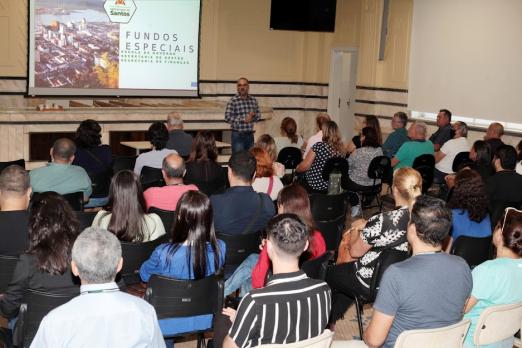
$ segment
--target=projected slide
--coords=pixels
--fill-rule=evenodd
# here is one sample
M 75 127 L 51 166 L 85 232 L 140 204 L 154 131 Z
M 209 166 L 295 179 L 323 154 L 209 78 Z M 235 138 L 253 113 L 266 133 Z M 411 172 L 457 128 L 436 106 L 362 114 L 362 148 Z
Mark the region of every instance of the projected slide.
M 32 95 L 67 95 L 150 96 L 196 96 L 198 92 L 198 60 L 200 0 L 30 0 L 29 68 L 28 93 Z

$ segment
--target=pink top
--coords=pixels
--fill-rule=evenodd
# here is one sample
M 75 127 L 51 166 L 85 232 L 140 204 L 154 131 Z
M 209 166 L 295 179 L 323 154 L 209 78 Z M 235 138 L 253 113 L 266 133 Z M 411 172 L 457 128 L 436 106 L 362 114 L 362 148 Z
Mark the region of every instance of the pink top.
M 303 158 L 305 158 L 308 152 L 312 147 L 315 144 L 319 142 L 322 142 L 323 134 L 321 129 L 320 131 L 310 137 L 307 142 L 305 153 L 303 154 Z
M 147 210 L 152 206 L 164 210 L 175 211 L 178 202 L 180 198 L 184 193 L 188 191 L 193 190 L 197 191 L 198 189 L 196 186 L 191 184 L 192 185 L 172 185 L 161 187 L 152 187 L 148 189 L 144 192 L 144 197 L 146 202 Z

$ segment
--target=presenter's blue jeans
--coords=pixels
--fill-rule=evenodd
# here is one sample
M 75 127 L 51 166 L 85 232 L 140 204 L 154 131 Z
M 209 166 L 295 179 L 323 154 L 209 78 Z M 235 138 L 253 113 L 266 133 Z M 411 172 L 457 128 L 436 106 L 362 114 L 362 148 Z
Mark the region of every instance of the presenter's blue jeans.
M 232 147 L 232 153 L 236 153 L 242 151 L 249 150 L 254 144 L 254 133 L 252 132 L 241 132 L 233 130 L 231 135 Z

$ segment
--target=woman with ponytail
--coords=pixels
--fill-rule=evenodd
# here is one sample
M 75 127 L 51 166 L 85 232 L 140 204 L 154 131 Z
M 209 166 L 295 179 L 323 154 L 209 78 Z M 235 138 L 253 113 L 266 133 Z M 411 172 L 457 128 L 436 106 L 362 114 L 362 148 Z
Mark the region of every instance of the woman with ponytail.
M 289 117 L 285 117 L 282 121 L 280 126 L 281 136 L 274 138 L 277 150 L 277 152 L 281 151 L 284 147 L 294 147 L 300 149 L 303 147 L 304 141 L 302 137 L 297 134 L 297 126 L 296 122 L 293 118 Z
M 490 306 L 509 304 L 522 302 L 522 256 L 522 211 L 507 207 L 502 218 L 496 226 L 493 235 L 493 242 L 497 251 L 496 259 L 484 262 L 472 270 L 473 284 L 471 295 L 466 305 L 464 319 L 471 319 L 471 324 L 466 337 L 464 347 L 475 347 L 473 340 L 474 333 L 478 319 L 483 311 Z M 513 347 L 513 336 L 506 340 L 482 347 L 496 348 Z
M 339 250 L 339 255 L 346 255 L 342 259 L 338 258 L 337 265 L 329 270 L 327 277 L 327 282 L 330 286 L 334 295 L 330 319 L 330 326 L 333 330 L 336 321 L 341 318 L 352 303 L 353 299 L 335 290 L 342 290 L 369 295 L 370 285 L 373 274 L 374 268 L 383 250 L 390 248 L 400 251 L 408 252 L 408 245 L 406 233 L 410 216 L 409 211 L 417 197 L 421 195 L 422 179 L 418 171 L 408 167 L 403 167 L 394 172 L 392 191 L 397 209 L 372 216 L 368 221 L 360 219 L 353 222 L 351 228 L 345 232 Z

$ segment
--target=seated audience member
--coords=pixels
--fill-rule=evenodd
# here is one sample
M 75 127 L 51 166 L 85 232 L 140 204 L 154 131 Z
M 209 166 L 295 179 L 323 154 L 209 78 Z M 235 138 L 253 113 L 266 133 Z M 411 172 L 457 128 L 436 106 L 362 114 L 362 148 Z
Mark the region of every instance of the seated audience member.
M 411 140 L 404 143 L 399 149 L 391 161 L 392 167 L 396 170 L 403 167 L 411 167 L 413 164 L 415 159 L 420 156 L 426 154 L 434 155 L 434 145 L 430 140 L 426 140 L 427 130 L 426 124 L 424 122 L 415 121 L 411 125 L 408 131 L 408 135 Z
M 407 131 L 406 127 L 408 120 L 408 115 L 404 112 L 396 112 L 391 120 L 391 124 L 393 131 L 388 136 L 384 142 L 382 147 L 384 155 L 390 158 L 394 156 L 400 147 L 403 143 L 409 140 Z
M 299 256 L 308 248 L 309 229 L 296 215 L 284 213 L 270 220 L 267 229 L 266 249 L 273 266 L 273 274 L 264 288 L 253 290 L 244 297 L 240 303 L 237 312 L 230 308 L 225 308 L 222 313 L 230 318 L 228 325 L 232 325 L 223 343 L 224 348 L 235 347 L 253 347 L 258 345 L 292 343 L 318 336 L 323 332 L 327 324 L 331 300 L 331 294 L 327 284 L 321 281 L 308 278 L 304 272 L 299 269 Z M 221 326 L 217 325 L 214 338 L 218 346 L 221 336 Z
M 301 256 L 300 261 L 304 261 L 322 256 L 326 251 L 326 244 L 320 231 L 315 228 L 312 216 L 309 197 L 305 189 L 295 183 L 285 187 L 280 191 L 277 204 L 279 214 L 287 213 L 296 214 L 307 226 L 310 232 L 308 249 Z M 240 288 L 242 296 L 254 288 L 261 288 L 265 286 L 265 281 L 270 269 L 270 260 L 268 256 L 265 239 L 263 239 L 260 248 L 260 254 L 252 254 L 241 264 L 231 277 L 226 280 L 225 285 L 225 296 Z
M 468 128 L 465 122 L 456 121 L 453 127 L 455 134 L 454 138 L 447 141 L 435 154 L 435 180 L 438 182 L 443 182 L 446 175 L 455 173 L 452 169 L 454 160 L 457 154 L 461 152 L 466 152 L 470 150 L 470 146 L 467 139 Z
M 314 144 L 311 149 L 301 163 L 297 166 L 296 171 L 304 173 L 304 177 L 308 186 L 313 190 L 318 191 L 326 191 L 328 188 L 328 181 L 323 180 L 322 173 L 327 161 L 331 158 L 344 156 L 344 152 L 343 145 L 337 124 L 332 121 L 328 121 L 323 124 L 322 134 L 323 132 L 323 140 Z
M 254 233 L 263 229 L 270 218 L 274 216 L 275 212 L 274 204 L 268 195 L 261 193 L 256 193 L 252 187 L 252 182 L 255 174 L 256 164 L 255 157 L 247 151 L 242 151 L 231 155 L 228 166 L 228 179 L 230 183 L 230 187 L 224 193 L 212 195 L 210 198 L 213 208 L 213 218 L 215 230 L 218 232 L 230 234 L 239 234 Z
M 141 154 L 137 157 L 134 169 L 134 172 L 139 176 L 143 167 L 146 166 L 160 169 L 162 166 L 162 161 L 168 154 L 177 153 L 177 151 L 166 148 L 166 146 L 169 136 L 166 126 L 160 122 L 155 122 L 148 128 L 148 134 L 149 140 L 152 145 L 152 150 Z
M 422 179 L 419 173 L 411 168 L 401 168 L 394 173 L 392 190 L 396 206 L 395 210 L 384 212 L 374 216 L 367 221 L 361 219 L 353 222 L 351 228 L 343 234 L 343 241 L 339 247 L 339 254 L 346 256 L 339 260 L 337 265 L 330 269 L 327 276 L 327 282 L 334 291 L 332 310 L 330 317 L 330 322 L 332 327 L 344 314 L 354 300 L 335 290 L 345 290 L 349 292 L 369 295 L 370 286 L 375 266 L 383 250 L 390 248 L 408 253 L 408 245 L 406 233 L 409 220 L 409 208 L 413 205 L 414 201 L 421 193 Z
M 517 202 L 522 200 L 521 191 L 522 193 L 522 175 L 516 173 L 515 170 L 517 157 L 516 150 L 511 145 L 502 145 L 497 150 L 494 156 L 493 163 L 496 173 L 487 180 L 486 186 L 489 197 L 491 201 Z
M 169 133 L 169 137 L 165 148 L 169 149 L 176 150 L 180 156 L 185 157 L 189 156 L 191 152 L 193 139 L 191 135 L 183 130 L 184 124 L 180 114 L 177 112 L 172 112 L 168 114 L 166 127 Z
M 474 162 L 469 166 L 478 172 L 482 178 L 485 183 L 489 177 L 495 173 L 495 170 L 492 164 L 492 160 L 491 159 L 493 155 L 491 152 L 491 149 L 488 143 L 482 140 L 476 140 L 470 150 L 470 159 Z
M 160 187 L 151 187 L 144 192 L 144 196 L 147 208 L 154 207 L 165 210 L 174 211 L 176 208 L 179 198 L 186 192 L 190 190 L 199 190 L 195 185 L 185 185 L 183 182 L 183 177 L 185 173 L 185 164 L 183 158 L 177 154 L 170 154 L 163 159 L 162 168 L 162 173 L 166 186 Z
M 89 119 L 81 122 L 76 132 L 75 138 L 76 150 L 75 156 L 72 164 L 84 168 L 90 177 L 101 174 L 106 173 L 108 181 L 112 175 L 112 170 L 113 158 L 110 146 L 101 144 L 101 126 L 94 120 Z M 107 203 L 107 197 L 101 196 L 96 196 L 93 194 L 90 198 L 86 208 L 102 206 Z
M 216 238 L 212 224 L 212 209 L 209 199 L 205 194 L 195 191 L 189 191 L 182 195 L 178 203 L 176 220 L 172 233 L 172 242 L 162 244 L 156 248 L 148 260 L 144 262 L 140 269 L 140 276 L 144 282 L 148 282 L 152 275 L 156 274 L 182 280 L 199 279 L 215 274 L 224 264 L 226 247 L 224 242 Z M 212 315 L 201 315 L 193 317 L 185 317 L 161 319 L 159 323 L 163 335 L 171 335 L 191 331 L 208 329 L 212 324 Z
M 257 147 L 250 148 L 250 153 L 256 158 L 256 169 L 255 178 L 252 184 L 254 191 L 264 193 L 270 196 L 271 200 L 276 200 L 279 192 L 283 187 L 281 180 L 275 175 L 273 168 L 273 164 L 269 155 L 264 149 Z
M 226 187 L 226 178 L 221 166 L 216 162 L 218 154 L 213 133 L 206 131 L 199 131 L 194 140 L 192 151 L 186 164 L 186 172 L 184 178 L 185 184 L 192 184 L 198 187 L 200 191 L 204 193 L 208 196 L 221 191 Z
M 463 169 L 456 173 L 454 188 L 448 205 L 452 210 L 452 220 L 451 239 L 446 250 L 450 252 L 452 243 L 456 241 L 459 236 L 482 237 L 486 237 L 491 235 L 491 223 L 488 211 L 488 196 L 486 190 L 485 184 L 480 176 L 476 171 L 469 169 Z
M 4 169 L 0 175 L 0 241 L 0 255 L 7 255 L 16 256 L 21 254 L 28 248 L 28 225 L 29 215 L 28 208 L 32 191 L 30 185 L 30 181 L 28 173 L 22 167 L 15 165 L 11 165 Z
M 78 234 L 79 224 L 73 211 L 65 199 L 55 192 L 46 192 L 39 195 L 33 202 L 29 219 L 29 249 L 21 255 L 17 263 L 10 284 L 0 300 L 0 315 L 10 319 L 16 317 L 25 294 L 28 289 L 54 293 L 79 295 L 79 286 L 74 282 L 70 267 L 70 261 L 72 245 Z
M 131 170 L 122 170 L 114 175 L 111 181 L 109 193 L 109 201 L 107 205 L 107 210 L 100 210 L 95 217 L 92 223 L 92 227 L 100 227 L 106 229 L 115 234 L 119 240 L 127 242 L 144 242 L 154 240 L 164 235 L 165 231 L 163 224 L 159 216 L 153 213 L 146 215 L 146 205 L 140 183 L 136 175 Z
M 429 139 L 434 145 L 435 152 L 440 150 L 444 143 L 453 138 L 453 132 L 451 126 L 451 120 L 452 114 L 449 110 L 445 109 L 441 109 L 437 116 L 437 121 L 438 130 L 434 133 L 432 135 Z
M 482 312 L 490 306 L 517 303 L 522 302 L 522 259 L 522 212 L 509 207 L 505 212 L 503 217 L 496 226 L 493 236 L 493 242 L 497 251 L 496 259 L 484 262 L 472 270 L 473 286 L 470 298 L 466 304 L 464 319 L 471 319 L 471 325 L 466 336 L 464 347 L 468 348 L 475 347 L 473 340 L 477 322 Z M 503 341 L 486 346 L 491 348 L 513 347 L 513 336 Z
M 303 153 L 303 158 L 305 158 L 310 150 L 316 143 L 324 141 L 323 140 L 323 134 L 322 132 L 323 124 L 331 120 L 330 116 L 326 113 L 318 113 L 316 117 L 316 125 L 317 133 L 313 135 L 307 140 L 304 155 Z
M 301 136 L 297 134 L 297 123 L 292 117 L 286 117 L 282 120 L 280 128 L 281 136 L 274 138 L 275 143 L 278 154 L 284 147 L 294 147 L 300 149 L 304 146 L 304 141 Z
M 374 158 L 383 155 L 382 149 L 379 144 L 377 138 L 377 134 L 373 128 L 369 127 L 362 128 L 361 137 L 361 147 L 354 150 L 348 158 L 349 168 L 348 175 L 349 173 L 348 189 L 351 191 L 358 191 L 374 184 L 374 179 L 368 178 L 368 169 L 371 162 Z M 380 183 L 380 179 L 376 183 Z
M 43 318 L 31 347 L 39 348 L 72 347 L 152 347 L 156 348 L 165 347 L 165 343 L 158 324 L 158 320 L 154 308 L 142 299 L 120 291 L 115 281 L 116 274 L 121 270 L 123 261 L 120 243 L 114 235 L 103 229 L 90 227 L 84 230 L 78 237 L 73 245 L 71 267 L 74 274 L 80 277 L 81 283 L 81 295 L 53 310 Z
M 522 139 L 517 145 L 516 149 L 517 153 L 517 157 L 516 172 L 521 175 L 522 175 Z
M 439 328 L 457 323 L 462 319 L 462 311 L 471 291 L 472 285 L 471 273 L 469 267 L 463 259 L 457 256 L 441 252 L 442 244 L 447 237 L 451 226 L 451 211 L 442 200 L 428 196 L 420 196 L 416 200 L 412 210 L 407 233 L 408 241 L 412 248 L 412 256 L 405 261 L 393 264 L 386 270 L 380 284 L 380 288 L 373 306 L 374 312 L 369 325 L 364 334 L 364 342 L 371 347 L 393 348 L 399 333 L 407 330 Z
M 373 128 L 375 130 L 377 137 L 377 142 L 379 147 L 383 146 L 382 145 L 382 134 L 379 121 L 377 117 L 370 115 L 365 117 L 362 122 L 361 130 L 367 127 Z M 348 143 L 346 152 L 350 155 L 356 148 L 360 148 L 362 145 L 361 138 L 361 134 L 360 134 L 353 137 L 351 142 Z
M 44 167 L 34 169 L 29 172 L 33 192 L 40 192 L 53 191 L 61 194 L 65 194 L 77 192 L 83 192 L 85 201 L 87 201 L 92 192 L 91 181 L 87 173 L 82 167 L 70 164 L 74 161 L 76 149 L 75 145 L 70 139 L 62 138 L 55 141 L 50 151 L 51 161 Z
M 489 126 L 484 137 L 484 139 L 490 146 L 492 155 L 495 154 L 495 153 L 499 146 L 504 145 L 503 141 L 501 139 L 504 133 L 504 129 L 503 125 L 497 122 L 492 122 Z
M 262 134 L 257 140 L 254 146 L 261 148 L 268 152 L 269 155 L 272 162 L 274 173 L 277 177 L 281 178 L 285 173 L 285 168 L 283 164 L 277 162 L 277 154 L 278 150 L 275 143 L 274 138 L 268 134 Z

